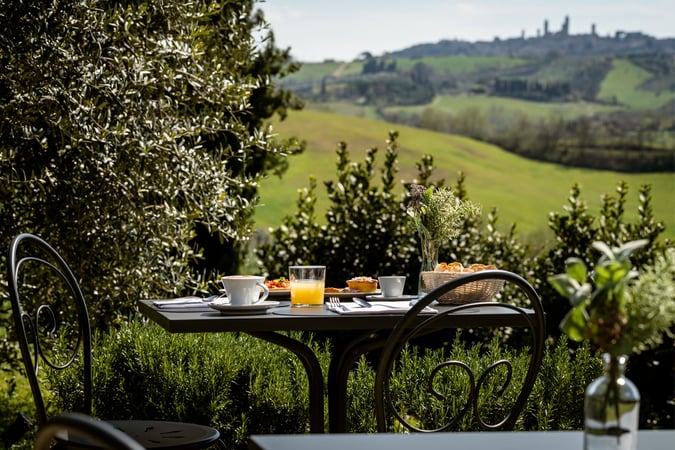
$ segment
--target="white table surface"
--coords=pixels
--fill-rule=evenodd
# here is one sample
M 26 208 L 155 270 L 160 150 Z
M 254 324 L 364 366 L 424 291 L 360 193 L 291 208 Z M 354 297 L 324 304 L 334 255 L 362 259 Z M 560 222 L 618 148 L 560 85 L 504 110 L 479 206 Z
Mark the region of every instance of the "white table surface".
M 256 435 L 249 437 L 249 450 L 371 450 L 375 449 L 392 450 L 527 450 L 583 450 L 583 433 L 579 431 L 551 431 L 549 432 L 460 432 L 397 434 L 388 433 L 376 434 L 314 434 L 292 435 Z M 638 435 L 638 450 L 675 450 L 675 430 L 639 430 Z

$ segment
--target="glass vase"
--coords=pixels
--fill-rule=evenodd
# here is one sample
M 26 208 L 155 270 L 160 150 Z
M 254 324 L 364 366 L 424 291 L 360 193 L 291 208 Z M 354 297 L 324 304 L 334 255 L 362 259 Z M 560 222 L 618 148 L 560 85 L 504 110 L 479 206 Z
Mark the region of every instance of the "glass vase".
M 584 413 L 585 422 L 584 429 L 584 450 L 636 450 L 639 413 L 640 395 L 638 389 L 629 379 L 624 376 L 625 366 L 628 358 L 624 356 L 615 356 L 605 353 L 603 357 L 604 365 L 604 374 L 590 383 L 585 392 Z
M 440 246 L 439 242 L 432 239 L 429 239 L 422 236 L 421 241 L 421 256 L 422 262 L 419 276 L 418 291 L 418 296 L 422 296 L 431 291 L 434 287 L 429 285 L 428 279 L 423 276 L 424 272 L 433 272 L 438 263 L 438 251 Z

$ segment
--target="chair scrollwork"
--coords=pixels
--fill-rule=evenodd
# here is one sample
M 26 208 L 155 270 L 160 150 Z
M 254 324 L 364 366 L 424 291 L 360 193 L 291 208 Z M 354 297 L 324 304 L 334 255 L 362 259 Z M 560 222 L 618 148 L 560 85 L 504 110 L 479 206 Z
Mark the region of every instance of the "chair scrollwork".
M 61 439 L 59 443 L 82 448 L 93 448 L 92 443 L 104 444 L 104 448 L 143 448 L 166 449 L 185 448 L 195 449 L 216 447 L 224 448 L 219 431 L 208 426 L 190 423 L 153 420 L 121 420 L 103 422 L 91 419 L 93 390 L 92 369 L 92 336 L 87 307 L 78 280 L 66 262 L 50 244 L 35 235 L 24 233 L 15 237 L 10 245 L 8 259 L 8 287 L 17 338 L 36 408 L 42 448 L 47 448 L 58 431 L 73 431 L 73 439 Z M 66 375 L 64 382 L 74 394 L 71 408 L 81 414 L 49 418 L 40 382 Z M 112 441 L 100 438 L 107 431 L 111 432 Z M 12 436 L 13 442 L 20 437 L 18 432 Z M 118 442 L 119 446 L 108 446 L 112 442 Z M 50 375 L 39 374 L 41 370 Z
M 446 431 L 468 425 L 470 429 L 493 430 L 508 430 L 513 428 L 534 386 L 543 356 L 545 333 L 545 317 L 539 296 L 528 282 L 518 275 L 507 271 L 494 270 L 469 274 L 443 284 L 420 299 L 393 329 L 383 349 L 377 366 L 375 386 L 375 406 L 379 432 L 392 431 L 402 427 L 410 431 L 421 432 Z M 509 288 L 501 296 L 510 298 L 508 303 L 502 299 L 457 305 L 436 304 L 436 300 L 448 291 L 469 283 L 486 279 L 504 280 Z M 517 380 L 513 362 L 497 351 L 493 355 L 483 336 L 489 336 L 496 330 L 506 330 L 501 337 L 489 337 L 501 347 L 512 328 L 525 329 L 528 352 L 520 348 L 514 355 L 520 368 L 527 366 L 527 370 L 519 370 Z M 458 334 L 460 329 L 469 329 L 472 333 L 468 345 L 479 357 L 469 358 L 474 361 L 473 366 L 453 355 L 454 344 L 465 335 Z M 419 355 L 420 363 L 407 368 L 401 355 Z M 421 310 L 429 305 L 440 310 L 435 315 L 420 315 Z M 491 317 L 489 321 L 480 322 L 486 315 Z M 423 372 L 413 374 L 409 371 Z
M 48 417 L 38 377 L 43 365 L 55 371 L 63 371 L 73 366 L 79 358 L 82 363 L 84 400 L 85 414 L 90 414 L 92 376 L 91 371 L 91 329 L 89 324 L 87 307 L 81 290 L 71 269 L 59 253 L 39 238 L 31 234 L 21 234 L 13 240 L 9 250 L 8 265 L 10 299 L 14 313 L 16 334 L 37 410 L 39 425 L 44 424 Z

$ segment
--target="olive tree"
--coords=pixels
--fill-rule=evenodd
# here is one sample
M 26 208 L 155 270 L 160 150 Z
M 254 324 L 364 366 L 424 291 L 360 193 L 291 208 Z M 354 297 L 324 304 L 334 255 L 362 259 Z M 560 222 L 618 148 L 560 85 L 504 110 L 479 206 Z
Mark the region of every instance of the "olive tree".
M 35 2 L 0 0 L 0 137 L 0 238 L 3 249 L 18 232 L 33 232 L 45 238 L 61 251 L 81 280 L 94 323 L 111 324 L 125 316 L 139 298 L 177 295 L 205 290 L 217 271 L 204 265 L 203 250 L 211 238 L 231 254 L 219 255 L 236 264 L 238 243 L 250 236 L 259 180 L 267 171 L 284 171 L 286 155 L 301 150 L 273 139 L 263 120 L 298 105 L 288 93 L 275 88 L 271 80 L 296 69 L 287 52 L 276 48 L 268 25 L 252 0 L 216 1 L 125 1 Z M 0 310 L 0 338 L 8 318 Z M 7 300 L 0 297 L 3 312 L 7 310 Z

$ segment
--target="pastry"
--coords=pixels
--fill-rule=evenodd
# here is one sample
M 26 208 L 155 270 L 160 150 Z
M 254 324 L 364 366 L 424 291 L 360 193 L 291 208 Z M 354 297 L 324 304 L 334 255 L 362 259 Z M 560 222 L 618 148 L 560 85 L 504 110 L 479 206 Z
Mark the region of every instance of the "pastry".
M 377 288 L 378 281 L 370 277 L 360 276 L 359 277 L 355 277 L 347 281 L 347 284 L 350 290 L 351 289 L 357 290 L 361 292 L 376 292 Z
M 468 267 L 464 267 L 460 262 L 456 262 L 448 263 L 442 262 L 435 267 L 434 272 L 461 272 L 465 273 L 476 272 L 484 270 L 492 270 L 496 269 L 496 265 L 476 264 L 472 264 Z

